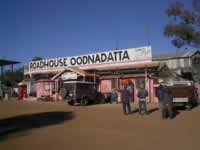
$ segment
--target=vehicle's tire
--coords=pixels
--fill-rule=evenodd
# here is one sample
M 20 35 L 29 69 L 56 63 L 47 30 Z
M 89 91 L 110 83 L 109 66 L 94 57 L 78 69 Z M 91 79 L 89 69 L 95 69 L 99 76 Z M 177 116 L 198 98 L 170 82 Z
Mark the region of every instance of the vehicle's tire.
M 98 98 L 99 100 L 100 105 L 101 104 L 105 104 L 106 99 L 105 99 L 104 95 L 100 94 L 99 94 Z
M 60 91 L 60 94 L 63 101 L 67 95 L 67 90 L 64 88 L 63 87 Z
M 72 106 L 74 105 L 74 101 L 72 100 L 73 101 L 68 101 L 68 104 Z
M 80 105 L 82 106 L 86 106 L 88 104 L 88 100 L 87 97 L 83 97 L 80 101 Z
M 187 111 L 190 111 L 192 108 L 192 104 L 188 104 L 190 105 L 186 105 L 185 107 Z

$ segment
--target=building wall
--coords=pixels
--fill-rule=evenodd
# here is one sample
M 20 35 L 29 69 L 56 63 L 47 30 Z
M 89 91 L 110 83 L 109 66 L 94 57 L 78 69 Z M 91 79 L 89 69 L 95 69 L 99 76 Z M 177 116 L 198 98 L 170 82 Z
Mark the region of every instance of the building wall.
M 110 93 L 112 89 L 110 88 L 112 87 L 111 84 L 112 86 L 111 80 L 101 80 L 100 82 L 98 91 L 104 94 L 104 95 L 106 99 L 108 95 L 106 94 L 109 93 Z
M 34 82 L 27 82 L 27 95 L 29 96 L 36 97 L 36 83 Z
M 189 67 L 191 66 L 190 59 L 191 58 L 181 58 L 177 59 L 164 60 L 154 61 L 157 62 L 165 62 L 169 68 L 170 69 L 176 69 L 180 68 Z
M 147 82 L 146 84 L 146 88 L 148 92 L 149 93 L 147 98 L 147 102 L 158 102 L 158 100 L 155 93 L 155 89 L 154 84 L 152 79 L 147 79 L 146 82 Z M 100 83 L 99 88 L 99 92 L 100 92 L 106 95 L 106 93 L 111 93 L 112 88 L 111 79 L 107 80 L 101 80 Z M 133 87 L 133 96 L 131 101 L 135 103 L 138 103 L 139 100 L 137 96 L 139 90 L 140 89 L 136 87 L 136 78 L 129 78 L 129 83 L 132 83 Z M 118 102 L 121 102 L 121 95 L 118 91 Z M 122 86 L 120 83 L 120 88 L 121 90 Z
M 51 96 L 52 94 L 51 90 L 52 90 L 51 82 L 37 82 L 36 85 L 36 94 L 37 98 L 41 97 L 42 96 Z
M 193 76 L 195 82 L 200 82 L 200 51 L 199 53 L 195 53 L 197 54 L 192 57 L 192 62 L 191 60 L 192 64 Z

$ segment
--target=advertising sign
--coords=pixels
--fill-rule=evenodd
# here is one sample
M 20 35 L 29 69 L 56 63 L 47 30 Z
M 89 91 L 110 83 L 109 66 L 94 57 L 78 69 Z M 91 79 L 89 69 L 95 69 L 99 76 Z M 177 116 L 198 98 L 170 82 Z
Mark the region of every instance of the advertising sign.
M 76 73 L 72 72 L 68 72 L 66 73 L 65 73 L 61 76 L 62 80 L 68 80 L 73 79 L 77 79 L 77 77 L 78 77 Z
M 30 62 L 24 65 L 24 72 L 25 74 L 41 72 L 46 71 L 50 71 L 48 72 L 59 70 L 59 69 L 63 69 L 69 67 L 78 67 L 82 69 L 88 69 L 92 68 L 116 65 L 135 64 L 143 63 L 152 61 L 152 53 L 151 46 L 146 46 L 148 47 L 133 48 L 117 50 L 110 51 L 85 55 L 77 56 L 67 57 L 52 59 L 43 60 Z

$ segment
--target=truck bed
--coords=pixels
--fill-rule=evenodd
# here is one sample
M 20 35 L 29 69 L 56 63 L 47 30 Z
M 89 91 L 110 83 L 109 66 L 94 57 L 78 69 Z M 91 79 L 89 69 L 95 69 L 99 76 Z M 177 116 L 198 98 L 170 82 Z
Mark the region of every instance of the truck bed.
M 171 91 L 173 95 L 173 97 L 186 97 L 190 98 L 193 97 L 195 89 L 195 87 L 193 86 L 168 86 Z

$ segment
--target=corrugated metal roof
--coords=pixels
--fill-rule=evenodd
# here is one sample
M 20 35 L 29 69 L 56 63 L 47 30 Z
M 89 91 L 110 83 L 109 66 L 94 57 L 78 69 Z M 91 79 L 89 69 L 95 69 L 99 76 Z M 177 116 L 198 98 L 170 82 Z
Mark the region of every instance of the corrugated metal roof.
M 185 57 L 189 57 L 193 55 L 193 54 L 197 52 L 197 50 L 192 50 L 190 51 L 175 52 L 173 53 L 159 54 L 153 54 L 152 57 L 153 60 L 162 60 L 171 59 Z

